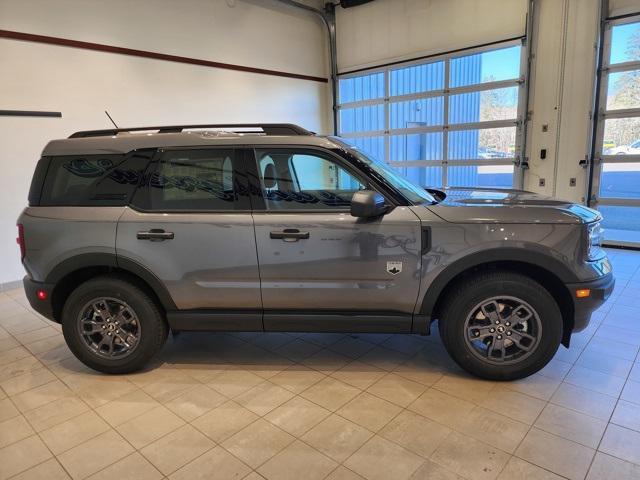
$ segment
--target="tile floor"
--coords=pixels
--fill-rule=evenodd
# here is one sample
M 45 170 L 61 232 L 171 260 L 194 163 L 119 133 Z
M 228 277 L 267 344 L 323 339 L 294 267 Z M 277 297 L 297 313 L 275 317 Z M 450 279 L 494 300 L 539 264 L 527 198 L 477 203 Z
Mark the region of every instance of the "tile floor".
M 321 334 L 186 334 L 170 339 L 157 362 L 145 372 L 124 376 L 102 376 L 85 368 L 68 352 L 58 327 L 30 311 L 20 289 L 0 294 L 0 479 L 153 479 L 166 477 L 172 479 L 430 479 L 640 479 L 640 252 L 610 251 L 618 281 L 613 297 L 595 314 L 588 330 L 574 336 L 570 350 L 562 348 L 544 371 L 522 381 L 503 383 L 482 381 L 465 375 L 450 361 L 437 337 Z

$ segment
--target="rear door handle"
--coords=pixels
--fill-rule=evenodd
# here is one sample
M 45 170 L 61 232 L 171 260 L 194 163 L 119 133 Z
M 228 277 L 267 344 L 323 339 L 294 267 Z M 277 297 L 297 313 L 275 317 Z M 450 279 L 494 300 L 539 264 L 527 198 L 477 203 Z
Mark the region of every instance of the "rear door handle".
M 148 231 L 143 231 L 137 232 L 137 239 L 141 240 L 160 241 L 169 240 L 174 239 L 174 232 L 167 232 L 162 229 L 152 229 Z
M 309 232 L 302 232 L 297 229 L 285 229 L 281 231 L 274 231 L 270 232 L 270 239 L 281 239 L 288 242 L 294 242 L 300 239 L 308 239 L 310 236 Z

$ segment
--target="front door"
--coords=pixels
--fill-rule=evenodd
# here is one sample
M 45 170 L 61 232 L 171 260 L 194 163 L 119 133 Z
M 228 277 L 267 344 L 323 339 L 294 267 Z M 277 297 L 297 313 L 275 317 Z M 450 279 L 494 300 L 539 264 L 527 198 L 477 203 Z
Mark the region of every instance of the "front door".
M 260 288 L 255 239 L 246 176 L 242 167 L 244 151 L 222 148 L 193 149 L 169 149 L 159 152 L 146 177 L 144 184 L 135 194 L 131 208 L 127 208 L 119 221 L 116 244 L 118 258 L 134 261 L 153 274 L 166 286 L 178 310 L 213 310 L 220 312 L 220 321 L 243 317 L 244 323 L 232 327 L 237 329 L 262 330 Z M 215 321 L 199 327 L 216 329 Z
M 257 148 L 255 154 L 254 219 L 266 330 L 410 331 L 411 317 L 417 298 L 421 263 L 420 252 L 420 221 L 407 207 L 397 206 L 385 215 L 374 220 L 358 219 L 350 215 L 350 200 L 355 191 L 372 187 L 345 161 L 327 150 L 303 148 Z

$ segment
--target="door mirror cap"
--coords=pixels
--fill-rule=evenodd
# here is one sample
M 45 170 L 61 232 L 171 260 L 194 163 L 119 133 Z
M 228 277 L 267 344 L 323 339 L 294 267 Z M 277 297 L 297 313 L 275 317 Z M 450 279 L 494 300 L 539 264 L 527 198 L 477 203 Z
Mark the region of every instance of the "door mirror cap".
M 373 218 L 381 216 L 387 212 L 387 208 L 384 197 L 380 193 L 370 190 L 363 190 L 355 193 L 352 198 L 350 212 L 352 216 L 362 218 Z

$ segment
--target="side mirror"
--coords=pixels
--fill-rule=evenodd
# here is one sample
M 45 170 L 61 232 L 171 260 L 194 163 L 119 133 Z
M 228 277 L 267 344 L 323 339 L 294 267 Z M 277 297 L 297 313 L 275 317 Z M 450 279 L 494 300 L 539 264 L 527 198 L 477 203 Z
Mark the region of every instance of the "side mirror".
M 380 193 L 369 190 L 363 190 L 355 193 L 352 198 L 350 212 L 352 216 L 363 218 L 373 218 L 381 216 L 387 212 L 387 208 L 384 197 Z

